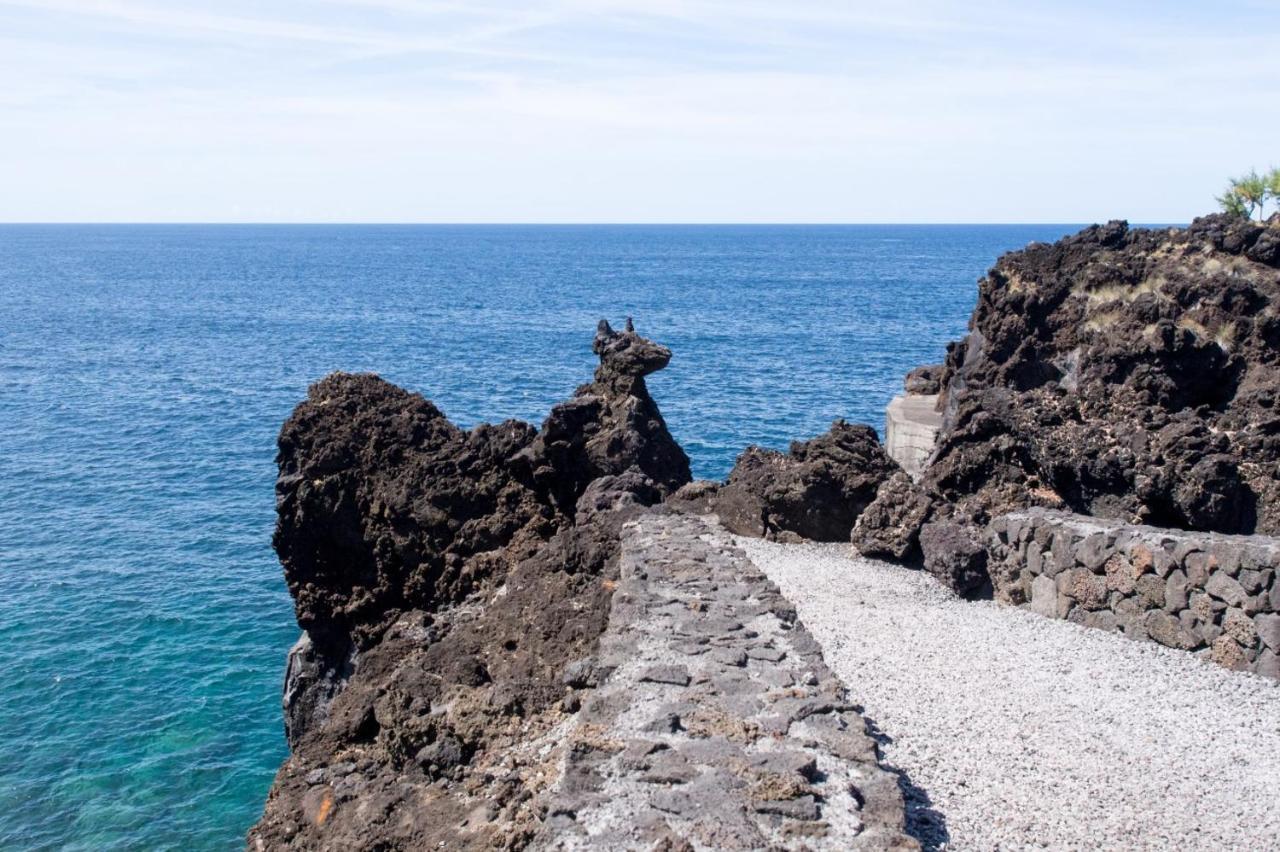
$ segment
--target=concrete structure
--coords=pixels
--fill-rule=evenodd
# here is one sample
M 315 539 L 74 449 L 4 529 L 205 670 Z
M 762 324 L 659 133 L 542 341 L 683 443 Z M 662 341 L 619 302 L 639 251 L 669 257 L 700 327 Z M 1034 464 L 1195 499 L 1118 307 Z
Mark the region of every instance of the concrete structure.
M 904 394 L 893 398 L 886 411 L 885 434 L 885 446 L 888 453 L 914 480 L 918 480 L 933 450 L 937 435 L 941 427 L 942 416 L 936 409 L 938 395 L 920 395 Z

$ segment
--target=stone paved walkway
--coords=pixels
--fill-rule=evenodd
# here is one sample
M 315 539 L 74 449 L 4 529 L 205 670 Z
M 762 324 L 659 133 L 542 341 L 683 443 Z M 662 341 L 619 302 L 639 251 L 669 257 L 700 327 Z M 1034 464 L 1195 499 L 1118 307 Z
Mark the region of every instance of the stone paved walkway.
M 915 842 L 903 834 L 904 810 L 897 776 L 881 768 L 861 714 L 846 698 L 844 686 L 823 663 L 818 647 L 778 590 L 713 521 L 676 514 L 646 515 L 624 529 L 620 573 L 609 624 L 596 658 L 576 664 L 568 675 L 571 685 L 590 686 L 570 737 L 563 777 L 549 809 L 546 834 L 539 845 L 551 848 L 641 848 L 752 849 L 763 848 L 914 849 Z

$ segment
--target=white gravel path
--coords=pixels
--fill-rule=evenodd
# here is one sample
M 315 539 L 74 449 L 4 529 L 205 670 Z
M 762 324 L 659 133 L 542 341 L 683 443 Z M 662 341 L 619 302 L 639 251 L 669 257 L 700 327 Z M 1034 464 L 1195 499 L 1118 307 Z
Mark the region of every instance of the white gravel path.
M 912 826 L 930 849 L 1280 849 L 1280 686 L 1262 677 L 1229 672 L 1186 654 L 987 602 L 962 602 L 923 573 L 851 556 L 846 546 L 777 543 L 741 538 L 738 543 L 796 606 L 801 618 L 872 723 L 882 732 L 884 760 L 904 774 Z

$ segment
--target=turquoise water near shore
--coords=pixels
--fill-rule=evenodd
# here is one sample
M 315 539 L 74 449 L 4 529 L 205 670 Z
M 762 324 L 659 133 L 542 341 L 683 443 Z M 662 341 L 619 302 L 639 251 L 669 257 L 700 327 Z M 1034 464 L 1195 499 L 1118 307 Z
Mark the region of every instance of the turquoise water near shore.
M 236 849 L 256 816 L 285 749 L 278 700 L 285 652 L 298 633 L 270 543 L 276 430 L 311 382 L 334 369 L 374 371 L 430 398 L 461 425 L 515 416 L 536 422 L 592 373 L 590 343 L 597 318 L 635 316 L 638 331 L 672 347 L 675 359 L 649 386 L 700 477 L 720 478 L 748 442 L 777 447 L 819 433 L 837 416 L 881 425 L 883 409 L 911 366 L 941 360 L 945 343 L 963 333 L 980 276 L 1001 252 L 1073 232 L 1076 226 L 0 226 L 0 672 L 0 849 Z

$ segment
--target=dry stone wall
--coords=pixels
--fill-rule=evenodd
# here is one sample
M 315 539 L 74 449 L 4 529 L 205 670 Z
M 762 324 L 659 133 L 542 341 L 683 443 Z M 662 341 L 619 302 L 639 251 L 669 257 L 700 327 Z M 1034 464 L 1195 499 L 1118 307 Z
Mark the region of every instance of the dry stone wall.
M 847 698 L 845 686 L 824 663 L 818 646 L 779 591 L 712 520 L 679 514 L 645 515 L 623 528 L 619 575 L 608 626 L 595 656 L 572 665 L 565 676 L 571 685 L 589 685 L 567 740 L 561 778 L 548 808 L 544 832 L 533 845 L 542 849 L 772 849 L 911 850 L 920 845 L 904 832 L 905 810 L 897 775 L 878 764 L 876 746 L 857 707 Z
M 1280 678 L 1280 588 L 1276 576 L 1280 561 L 1280 537 L 1234 536 L 1157 528 L 1040 509 L 1033 509 L 997 517 L 989 527 L 990 568 L 996 597 L 1005 603 L 1025 607 L 1045 616 L 1062 619 L 1191 652 L 1229 668 Z

